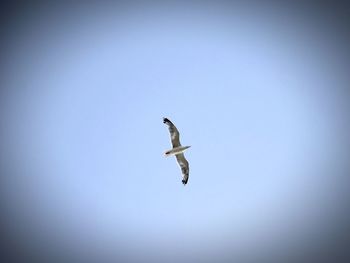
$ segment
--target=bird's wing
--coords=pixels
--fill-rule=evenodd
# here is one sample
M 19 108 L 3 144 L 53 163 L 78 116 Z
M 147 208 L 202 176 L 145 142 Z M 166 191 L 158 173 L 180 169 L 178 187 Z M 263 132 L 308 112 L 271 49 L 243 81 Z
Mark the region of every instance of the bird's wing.
M 164 123 L 168 126 L 171 138 L 171 140 L 173 148 L 181 146 L 180 141 L 180 135 L 177 129 L 173 123 L 168 119 L 167 118 L 163 118 L 163 123 Z
M 184 185 L 187 184 L 189 176 L 189 166 L 188 162 L 185 158 L 184 154 L 182 153 L 177 155 L 176 154 L 176 158 L 179 165 L 181 169 L 182 173 L 182 178 L 183 176 L 182 182 Z

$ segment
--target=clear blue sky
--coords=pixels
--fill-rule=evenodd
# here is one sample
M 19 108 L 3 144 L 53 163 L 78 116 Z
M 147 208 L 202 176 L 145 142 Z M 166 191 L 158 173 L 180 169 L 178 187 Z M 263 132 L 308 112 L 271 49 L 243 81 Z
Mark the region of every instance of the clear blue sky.
M 327 221 L 337 199 L 338 184 L 332 184 L 332 175 L 341 154 L 339 116 L 340 93 L 333 87 L 339 79 L 337 51 L 326 33 L 288 13 L 275 17 L 273 12 L 246 9 L 232 13 L 220 8 L 184 9 L 180 6 L 174 9 L 136 8 L 114 15 L 112 10 L 103 10 L 55 13 L 33 19 L 31 25 L 19 24 L 9 85 L 14 88 L 8 105 L 9 159 L 20 163 L 18 174 L 8 189 L 10 202 L 15 207 L 14 228 L 26 221 L 34 232 L 39 243 L 45 240 L 96 255 L 112 255 L 121 252 L 146 258 L 160 252 L 179 260 L 186 255 L 201 256 L 230 253 L 259 253 L 270 247 L 282 250 L 314 236 Z M 168 117 L 180 131 L 182 144 L 193 146 L 184 153 L 190 164 L 190 182 L 184 187 L 181 182 L 181 173 L 174 158 L 164 158 L 163 152 L 171 147 L 168 131 L 161 118 Z

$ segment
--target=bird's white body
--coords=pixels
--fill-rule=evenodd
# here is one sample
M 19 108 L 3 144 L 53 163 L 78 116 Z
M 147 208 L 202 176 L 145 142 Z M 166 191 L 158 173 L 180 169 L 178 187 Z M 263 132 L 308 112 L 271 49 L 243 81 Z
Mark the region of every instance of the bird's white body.
M 165 156 L 169 156 L 176 155 L 183 153 L 186 149 L 190 148 L 192 146 L 179 146 L 165 152 Z

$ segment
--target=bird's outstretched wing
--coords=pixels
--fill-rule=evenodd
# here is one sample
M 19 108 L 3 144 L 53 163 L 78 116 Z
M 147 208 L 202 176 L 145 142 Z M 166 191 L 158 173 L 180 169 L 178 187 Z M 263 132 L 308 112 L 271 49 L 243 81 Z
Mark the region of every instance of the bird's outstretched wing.
M 180 135 L 177 129 L 173 123 L 168 119 L 167 118 L 163 118 L 163 123 L 164 123 L 168 126 L 171 138 L 171 140 L 173 148 L 181 146 L 180 141 Z
M 183 153 L 176 155 L 176 157 L 177 161 L 181 169 L 182 173 L 182 178 L 183 176 L 182 182 L 185 186 L 187 184 L 189 176 L 189 166 L 188 162 L 185 158 Z

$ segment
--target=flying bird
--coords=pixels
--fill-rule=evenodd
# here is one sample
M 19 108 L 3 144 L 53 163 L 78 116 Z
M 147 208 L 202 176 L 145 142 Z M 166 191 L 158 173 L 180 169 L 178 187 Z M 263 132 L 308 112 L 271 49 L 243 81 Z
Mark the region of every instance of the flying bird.
M 180 139 L 180 135 L 177 129 L 173 123 L 168 119 L 167 118 L 163 118 L 163 123 L 165 123 L 168 127 L 170 133 L 171 141 L 173 147 L 172 149 L 165 152 L 165 156 L 168 156 L 175 155 L 176 158 L 179 165 L 181 169 L 182 175 L 182 182 L 185 186 L 187 184 L 189 176 L 189 165 L 183 153 L 186 149 L 190 148 L 192 146 L 181 146 Z

